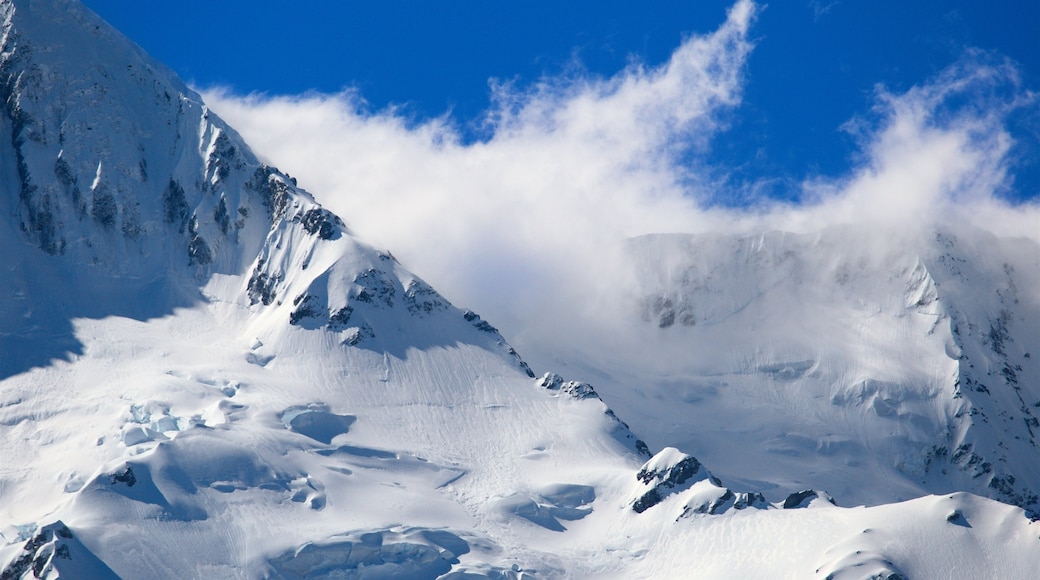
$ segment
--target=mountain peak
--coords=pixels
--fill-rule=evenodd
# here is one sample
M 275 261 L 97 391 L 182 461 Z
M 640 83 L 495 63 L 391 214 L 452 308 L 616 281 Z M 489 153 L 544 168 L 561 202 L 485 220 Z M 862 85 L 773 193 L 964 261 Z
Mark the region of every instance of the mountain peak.
M 1020 509 L 964 494 L 852 509 L 838 507 L 828 494 L 778 470 L 758 477 L 751 460 L 776 452 L 817 480 L 841 463 L 798 461 L 821 418 L 837 414 L 864 426 L 910 426 L 897 439 L 902 449 L 920 450 L 921 412 L 947 392 L 930 383 L 901 385 L 880 363 L 861 373 L 826 366 L 841 357 L 792 345 L 790 326 L 772 326 L 777 342 L 748 357 L 734 353 L 732 336 L 704 335 L 692 349 L 683 339 L 743 317 L 761 315 L 778 295 L 782 323 L 808 310 L 814 324 L 839 311 L 865 328 L 876 309 L 858 308 L 856 286 L 873 280 L 869 268 L 838 274 L 860 262 L 794 235 L 768 234 L 752 240 L 645 240 L 648 290 L 692 309 L 623 330 L 662 357 L 677 350 L 686 361 L 718 363 L 722 371 L 694 377 L 681 402 L 642 382 L 691 378 L 648 372 L 628 382 L 627 353 L 595 373 L 596 386 L 548 372 L 539 381 L 489 320 L 457 307 L 387 253 L 366 245 L 287 174 L 259 161 L 243 140 L 172 74 L 73 0 L 0 0 L 0 252 L 5 256 L 0 295 L 0 576 L 180 577 L 383 576 L 491 578 L 733 576 L 812 576 L 811 565 L 830 574 L 908 570 L 925 577 L 949 576 L 949 554 L 986 553 L 954 564 L 959 574 L 1025 576 L 1037 568 L 1034 532 Z M 898 362 L 924 360 L 949 377 L 965 359 L 1008 366 L 1003 378 L 1031 396 L 1032 366 L 1017 367 L 1020 343 L 1036 337 L 1016 315 L 988 318 L 988 301 L 955 311 L 941 267 L 973 284 L 993 282 L 992 272 L 963 267 L 952 249 L 946 264 L 901 259 L 870 290 L 898 288 L 882 305 L 900 330 L 927 336 Z M 695 411 L 705 420 L 670 432 L 690 444 L 665 448 L 655 456 L 618 415 L 656 413 L 652 430 Z M 778 408 L 797 424 L 780 441 L 732 430 L 776 425 Z M 1026 284 L 1010 274 L 1000 280 L 1000 299 L 1034 304 Z M 966 465 L 989 461 L 990 447 L 1010 442 L 979 436 Z M 1016 493 L 1032 473 L 1022 469 L 990 479 Z M 833 437 L 812 451 L 841 458 L 851 440 Z M 690 249 L 705 252 L 694 265 L 724 264 L 709 271 L 686 268 Z M 940 351 L 955 320 L 965 340 Z M 1006 389 L 988 415 L 993 422 L 1015 389 Z M 770 545 L 767 556 L 748 557 L 751 545 Z M 990 368 L 972 374 L 995 390 Z M 843 288 L 835 300 L 813 281 Z M 730 479 L 734 461 L 743 461 L 746 476 Z M 733 405 L 692 405 L 712 396 Z M 821 301 L 784 302 L 804 292 Z
M 0 322 L 21 330 L 0 337 L 0 346 L 13 355 L 0 364 L 0 377 L 81 352 L 69 323 L 73 318 L 117 315 L 148 320 L 203 301 L 241 303 L 278 329 L 318 327 L 341 334 L 343 344 L 386 343 L 390 332 L 376 333 L 387 316 L 366 317 L 363 312 L 376 303 L 396 313 L 391 296 L 416 319 L 449 313 L 461 321 L 451 327 L 503 351 L 503 355 L 524 367 L 495 329 L 481 333 L 444 299 L 385 254 L 353 240 L 342 220 L 321 206 L 288 175 L 259 161 L 244 141 L 171 72 L 74 0 L 22 0 L 2 3 L 0 49 L 0 175 L 0 251 L 16 258 L 11 275 L 0 281 Z M 42 290 L 60 286 L 73 289 L 58 301 Z M 241 285 L 211 284 L 215 276 L 242 279 Z M 395 349 L 408 341 L 394 340 Z

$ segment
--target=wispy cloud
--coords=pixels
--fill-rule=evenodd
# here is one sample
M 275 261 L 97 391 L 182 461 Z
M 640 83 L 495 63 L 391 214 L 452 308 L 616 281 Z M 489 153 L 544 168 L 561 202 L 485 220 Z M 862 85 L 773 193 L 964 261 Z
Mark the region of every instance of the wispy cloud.
M 844 126 L 860 143 L 860 152 L 847 175 L 803 184 L 808 204 L 786 211 L 806 229 L 822 223 L 876 222 L 904 227 L 915 224 L 926 229 L 959 221 L 1002 234 L 1038 238 L 1040 221 L 1037 203 L 1013 205 L 1003 201 L 1013 186 L 1011 149 L 1013 142 L 1006 126 L 1009 116 L 1020 109 L 1037 107 L 1036 95 L 1022 88 L 1016 68 L 1006 61 L 980 51 L 971 51 L 932 79 L 901 94 L 892 93 L 883 86 L 876 87 L 875 106 L 870 113 L 850 121 Z
M 862 147 L 846 175 L 800 183 L 802 205 L 763 201 L 749 208 L 729 209 L 705 202 L 726 195 L 726 167 L 711 167 L 704 161 L 715 139 L 724 138 L 727 116 L 738 114 L 747 62 L 753 48 L 748 36 L 757 8 L 751 1 L 740 0 L 715 33 L 687 38 L 667 62 L 657 67 L 634 64 L 610 78 L 573 77 L 543 80 L 530 89 L 496 86 L 485 140 L 465 144 L 448 116 L 416 124 L 390 111 L 368 112 L 357 92 L 292 96 L 236 95 L 220 88 L 203 91 L 207 103 L 241 132 L 258 154 L 292 174 L 323 203 L 341 215 L 359 236 L 392 252 L 456 303 L 477 309 L 504 328 L 533 341 L 540 328 L 577 325 L 601 307 L 597 285 L 617 274 L 620 242 L 630 236 L 658 232 L 753 231 L 767 229 L 810 231 L 836 224 L 867 221 L 891 227 L 925 229 L 957 219 L 1006 234 L 1038 238 L 1038 205 L 1008 205 L 1001 194 L 1011 183 L 1007 118 L 1014 110 L 1036 106 L 1035 96 L 1020 88 L 1014 67 L 974 52 L 933 79 L 899 95 L 878 87 L 875 108 L 847 125 Z
M 831 11 L 836 5 L 840 4 L 840 0 L 832 0 L 828 1 L 820 0 L 810 0 L 809 4 L 813 11 L 814 17 L 814 21 L 818 21 L 825 15 Z

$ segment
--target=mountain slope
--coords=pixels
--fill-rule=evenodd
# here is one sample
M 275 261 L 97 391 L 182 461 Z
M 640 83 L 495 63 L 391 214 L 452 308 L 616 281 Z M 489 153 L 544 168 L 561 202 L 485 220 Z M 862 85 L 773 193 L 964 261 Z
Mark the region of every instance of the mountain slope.
M 653 446 L 673 445 L 695 454 L 724 478 L 746 491 L 766 491 L 774 500 L 804 487 L 824 488 L 848 503 L 887 503 L 929 493 L 970 491 L 1035 510 L 1040 484 L 1040 443 L 1036 424 L 1040 411 L 1040 339 L 1039 246 L 1030 239 L 1003 239 L 969 227 L 924 235 L 863 226 L 827 230 L 814 234 L 648 236 L 630 241 L 631 288 L 623 331 L 605 331 L 596 351 L 560 356 L 572 364 L 568 372 L 594 377 L 597 387 Z
M 474 313 L 457 308 L 390 256 L 361 242 L 287 175 L 258 161 L 245 143 L 176 78 L 76 2 L 65 0 L 1 0 L 0 248 L 10 259 L 0 280 L 0 571 L 2 577 L 358 577 L 469 578 L 727 576 L 837 576 L 866 569 L 921 576 L 994 573 L 1020 578 L 1040 566 L 1036 526 L 1018 508 L 963 493 L 861 509 L 836 508 L 823 491 L 805 490 L 770 504 L 762 494 L 735 493 L 695 458 L 669 447 L 654 455 L 587 384 L 548 374 L 537 380 L 495 328 Z M 748 539 L 770 548 L 747 559 Z

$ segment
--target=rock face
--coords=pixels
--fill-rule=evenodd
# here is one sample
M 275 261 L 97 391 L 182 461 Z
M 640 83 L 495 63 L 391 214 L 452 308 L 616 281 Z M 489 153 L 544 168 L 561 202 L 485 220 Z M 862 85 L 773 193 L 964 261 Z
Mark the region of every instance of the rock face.
M 659 452 L 643 465 L 635 476 L 640 485 L 631 504 L 634 512 L 641 513 L 659 504 L 668 497 L 688 490 L 701 483 L 716 489 L 721 489 L 721 483 L 705 469 L 696 458 L 685 454 L 674 448 L 666 448 Z
M 666 448 L 648 460 L 635 475 L 639 483 L 630 507 L 637 513 L 642 513 L 660 504 L 673 496 L 678 496 L 683 504 L 677 519 L 687 518 L 697 514 L 717 515 L 725 513 L 731 509 L 740 510 L 749 508 L 764 509 L 791 509 L 808 507 L 819 500 L 835 506 L 833 498 L 825 492 L 814 490 L 806 490 L 792 494 L 779 504 L 770 504 L 761 492 L 735 492 L 723 486 L 722 482 L 703 467 L 697 459 L 674 448 Z
M 784 509 L 794 509 L 808 507 L 819 500 L 835 506 L 835 500 L 827 493 L 816 490 L 804 490 L 789 495 L 784 501 L 781 507 Z
M 696 459 L 670 446 L 651 458 L 648 448 L 598 395 L 610 373 L 596 373 L 597 388 L 550 373 L 538 380 L 490 322 L 454 305 L 390 256 L 363 243 L 287 174 L 258 161 L 243 141 L 174 76 L 72 0 L 0 0 L 0 252 L 5 258 L 0 287 L 0 574 L 3 578 L 358 577 L 468 578 L 675 577 L 704 564 L 759 577 L 839 572 L 912 570 L 928 577 L 949 577 L 948 555 L 964 545 L 985 556 L 955 562 L 957 573 L 1026 577 L 1039 567 L 1033 526 L 1016 508 L 967 494 L 849 510 L 838 507 L 734 517 L 733 510 L 778 508 L 759 493 L 730 491 Z M 931 398 L 898 397 L 900 382 L 868 373 L 825 397 L 808 389 L 817 405 L 864 409 L 882 418 L 908 418 Z M 990 352 L 1024 401 L 1031 401 L 1032 368 L 1013 357 L 1032 335 L 1013 312 L 984 327 Z M 998 487 L 1023 491 L 1030 465 L 1004 474 L 982 439 L 957 432 L 949 458 L 997 475 Z M 816 357 L 743 360 L 742 375 L 800 388 L 822 368 Z M 698 331 L 712 324 L 664 299 L 649 311 L 652 332 Z M 910 318 L 929 321 L 931 287 L 909 269 L 897 280 L 915 280 Z M 774 547 L 768 561 L 749 562 L 748 532 Z M 788 497 L 791 507 L 829 507 L 821 491 Z M 911 541 L 902 560 L 884 555 L 895 539 Z M 954 341 L 949 360 L 982 360 Z M 957 319 L 973 337 L 978 313 L 965 310 Z M 858 531 L 868 527 L 892 534 L 863 541 Z M 858 534 L 853 542 L 833 544 L 835 532 Z M 1025 283 L 1015 282 L 1020 303 L 1030 303 Z M 791 387 L 782 392 L 797 403 L 802 391 Z M 988 392 L 1007 396 L 990 380 Z M 770 399 L 747 396 L 745 405 Z
M 2 580 L 16 580 L 34 578 L 85 578 L 114 579 L 118 577 L 112 570 L 82 545 L 67 526 L 60 520 L 42 527 L 30 538 L 26 541 L 21 551 L 0 573 Z

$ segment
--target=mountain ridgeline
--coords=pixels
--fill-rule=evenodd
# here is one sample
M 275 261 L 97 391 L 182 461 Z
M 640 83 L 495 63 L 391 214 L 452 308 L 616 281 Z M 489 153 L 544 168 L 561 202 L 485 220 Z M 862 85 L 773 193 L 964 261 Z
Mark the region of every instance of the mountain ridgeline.
M 5 255 L 15 256 L 11 275 L 1 280 L 0 319 L 12 332 L 0 337 L 0 347 L 9 354 L 0 365 L 0 377 L 81 352 L 67 324 L 71 318 L 121 315 L 146 320 L 205 299 L 236 300 L 244 297 L 258 310 L 275 309 L 292 324 L 336 329 L 352 344 L 375 338 L 373 327 L 365 319 L 364 306 L 394 306 L 394 299 L 415 315 L 455 309 L 420 279 L 405 273 L 387 253 L 358 249 L 371 257 L 356 271 L 341 271 L 330 262 L 309 268 L 322 247 L 348 236 L 342 243 L 357 247 L 341 219 L 322 207 L 292 177 L 260 162 L 240 137 L 169 71 L 74 1 L 39 0 L 1 3 L 0 101 L 4 114 L 0 126 L 5 153 L 2 167 L 4 231 L 0 239 Z M 203 296 L 199 290 L 214 276 L 241 276 L 246 285 L 221 296 Z M 58 285 L 70 289 L 58 302 L 39 289 Z M 340 296 L 328 296 L 328 283 L 336 283 Z M 504 345 L 496 330 L 487 325 L 488 335 Z M 355 303 L 363 307 L 350 320 Z
M 1023 509 L 1037 509 L 1040 349 L 1036 243 L 967 232 L 931 237 L 921 258 L 872 252 L 852 235 L 649 236 L 630 243 L 639 292 L 630 353 L 599 352 L 594 385 L 548 372 L 538 378 L 492 323 L 457 307 L 391 256 L 356 239 L 343 222 L 283 172 L 260 161 L 246 143 L 173 74 L 75 0 L 0 0 L 0 350 L 0 579 L 153 577 L 489 579 L 679 577 L 944 577 L 952 574 L 1026 577 L 1040 567 L 1037 526 Z

